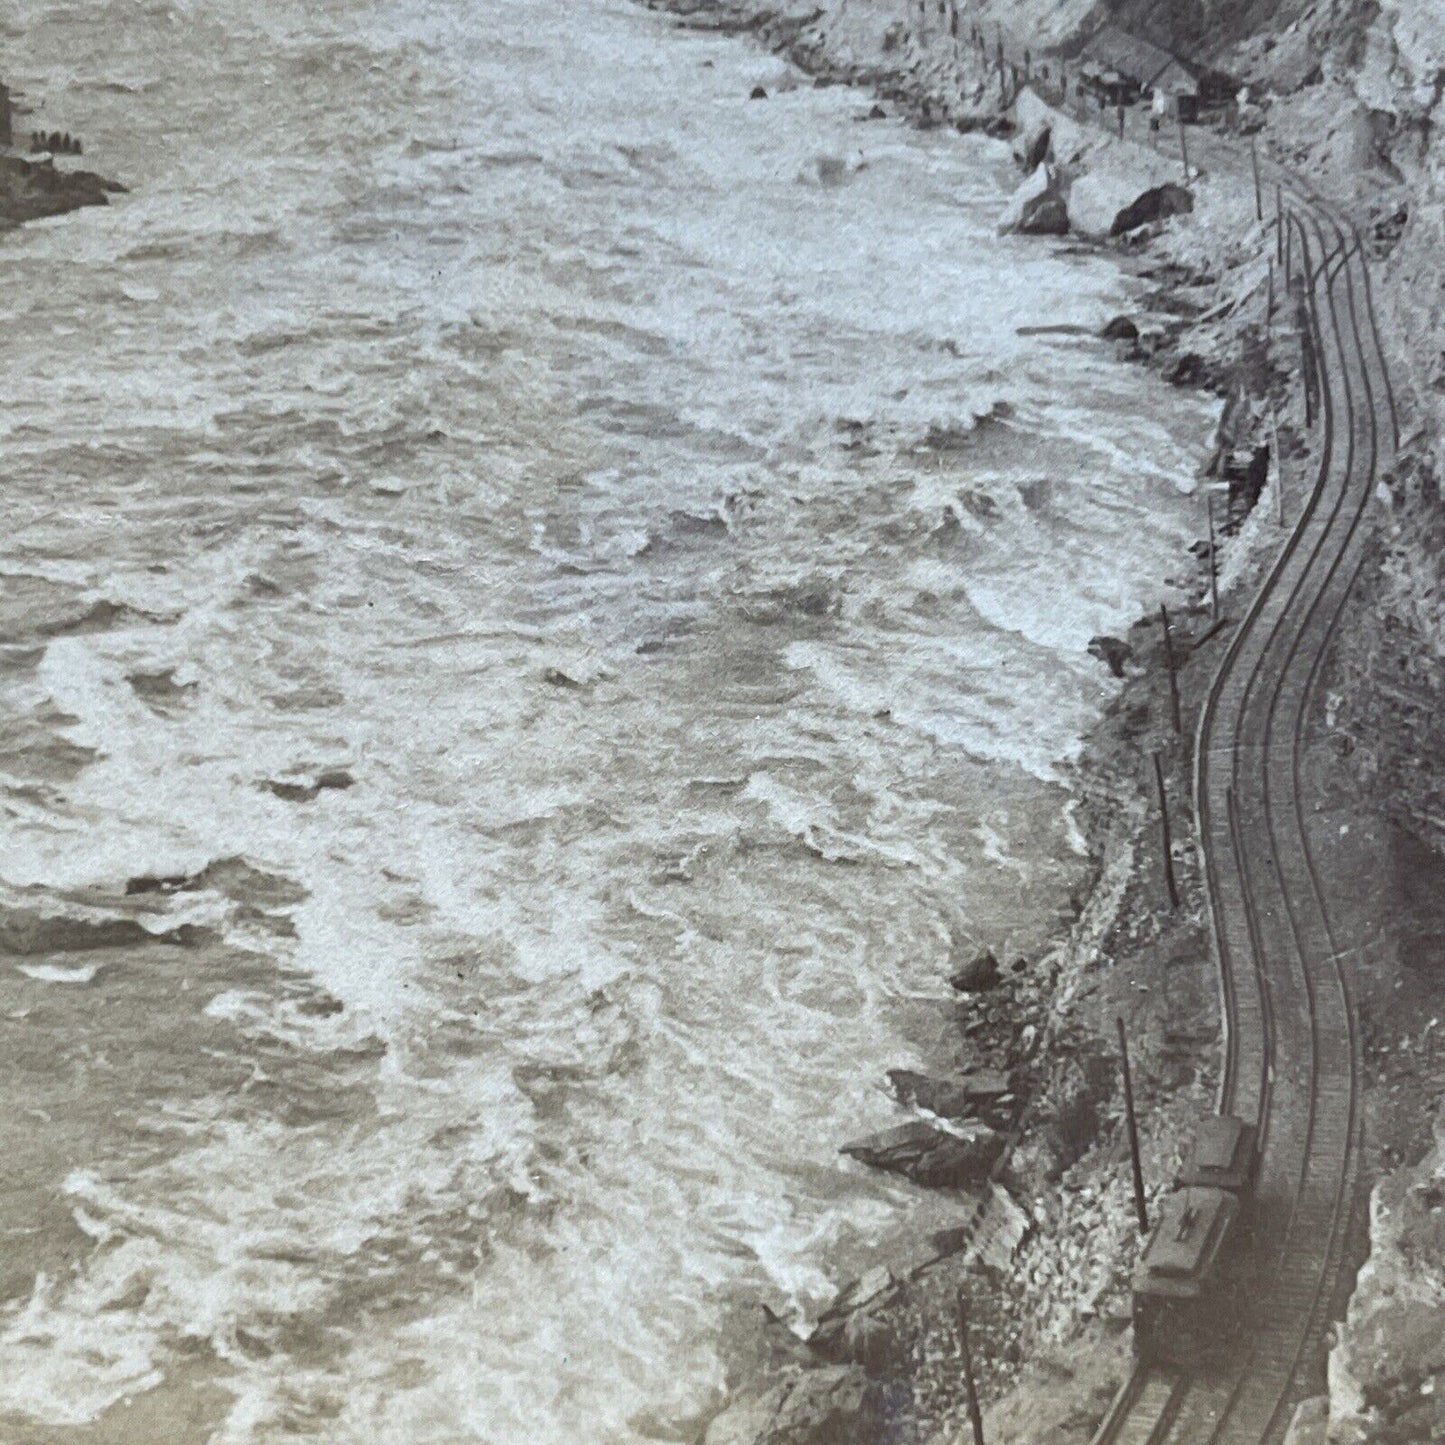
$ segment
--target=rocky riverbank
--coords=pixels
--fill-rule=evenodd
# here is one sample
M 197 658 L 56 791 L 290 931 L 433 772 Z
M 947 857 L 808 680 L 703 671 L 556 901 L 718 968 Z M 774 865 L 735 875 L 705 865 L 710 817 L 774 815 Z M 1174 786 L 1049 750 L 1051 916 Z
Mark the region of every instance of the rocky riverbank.
M 870 113 L 1011 137 L 1023 179 L 1000 224 L 1023 232 L 1109 245 L 1148 288 L 1142 306 L 1107 330 L 1121 360 L 1156 366 L 1174 383 L 1210 387 L 1223 402 L 1215 455 L 1219 613 L 1213 620 L 1204 536 L 1190 559 L 1194 605 L 1171 622 L 1184 732 L 1173 728 L 1161 618 L 1144 618 L 1126 639 L 1097 639 L 1095 652 L 1125 683 L 1089 744 L 1076 781 L 1096 878 L 1067 933 L 1037 960 L 972 960 L 957 978 L 961 1065 L 892 1081 L 913 1118 L 889 1136 L 854 1142 L 849 1151 L 935 1187 L 972 1186 L 981 1199 L 975 1227 L 951 1240 L 901 1240 L 892 1261 L 845 1291 L 808 1346 L 774 1323 L 737 1352 L 732 1403 L 703 1430 L 707 1445 L 890 1441 L 942 1445 L 970 1438 L 959 1362 L 959 1297 L 965 1302 L 991 1442 L 1086 1442 L 1129 1366 L 1127 1273 L 1137 1249 L 1122 1138 L 1115 1019 L 1130 1027 L 1148 1178 L 1169 1179 L 1193 1119 L 1211 1109 L 1219 1040 L 1217 987 L 1190 838 L 1191 727 L 1218 649 L 1308 488 L 1313 444 L 1294 377 L 1301 365 L 1286 306 L 1269 316 L 1271 246 L 1243 141 L 1196 131 L 1190 159 L 1167 156 L 1136 116 L 1121 137 L 1079 115 L 1043 57 L 1080 19 L 1066 7 L 980 7 L 976 21 L 862 0 L 793 10 L 675 0 L 687 23 L 750 33 L 819 83 L 867 86 L 878 98 Z M 1419 4 L 1363 24 L 1325 4 L 1300 6 L 1289 29 L 1239 35 L 1229 63 L 1254 90 L 1262 155 L 1302 171 L 1362 226 L 1381 265 L 1381 305 L 1407 422 L 1404 457 L 1377 514 L 1375 554 L 1326 681 L 1327 716 L 1309 764 L 1320 807 L 1322 862 L 1369 893 L 1381 926 L 1353 944 L 1370 1060 L 1368 1174 L 1380 1179 L 1367 1248 L 1374 1251 L 1331 1363 L 1331 1394 L 1302 1408 L 1295 1434 L 1301 1440 L 1426 1439 L 1444 1360 L 1420 1345 L 1445 1333 L 1436 1214 L 1440 1152 L 1397 1177 L 1388 1171 L 1426 1148 L 1432 1101 L 1445 1086 L 1445 1027 L 1420 1025 L 1445 999 L 1430 945 L 1445 934 L 1439 906 L 1445 787 L 1436 772 L 1445 663 L 1434 426 L 1432 337 L 1443 325 L 1437 262 L 1420 323 L 1393 327 L 1440 231 L 1438 151 L 1429 124 L 1445 67 L 1445 32 Z M 1168 905 L 1149 756 L 1159 755 L 1171 808 L 1180 905 Z M 1016 54 L 1041 67 L 1037 88 L 1004 83 L 971 29 L 979 20 Z

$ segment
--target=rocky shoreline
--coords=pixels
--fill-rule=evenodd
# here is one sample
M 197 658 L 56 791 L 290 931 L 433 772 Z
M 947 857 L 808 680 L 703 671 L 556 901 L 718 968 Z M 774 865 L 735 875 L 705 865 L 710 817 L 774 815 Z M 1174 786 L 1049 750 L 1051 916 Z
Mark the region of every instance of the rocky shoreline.
M 1024 86 L 1005 96 L 992 92 L 987 57 L 957 43 L 930 49 L 897 20 L 863 56 L 857 27 L 821 8 L 780 14 L 747 1 L 649 0 L 687 24 L 750 35 L 822 84 L 858 85 L 913 123 L 1010 137 L 1024 176 L 1000 227 L 1109 247 L 1151 289 L 1142 307 L 1105 330 L 1121 361 L 1150 364 L 1176 384 L 1209 387 L 1224 401 L 1210 473 L 1220 491 L 1218 545 L 1196 544 L 1191 605 L 1164 630 L 1160 615 L 1140 619 L 1127 638 L 1096 638 L 1095 655 L 1125 682 L 1086 744 L 1076 781 L 1095 878 L 1067 930 L 1041 958 L 1012 964 L 981 955 L 955 974 L 961 1066 L 933 1076 L 891 1074 L 895 1095 L 915 1116 L 891 1132 L 843 1145 L 847 1154 L 932 1187 L 972 1187 L 980 1201 L 974 1223 L 951 1239 L 901 1240 L 892 1260 L 846 1288 L 805 1345 L 774 1320 L 750 1316 L 734 1332 L 727 1407 L 673 1436 L 716 1445 L 948 1445 L 971 1438 L 960 1363 L 960 1299 L 966 1312 L 990 1441 L 1051 1445 L 1088 1441 L 1129 1367 L 1127 1273 L 1138 1248 L 1123 1149 L 1114 1020 L 1129 1025 L 1148 1179 L 1171 1178 L 1193 1119 L 1212 1111 L 1220 1028 L 1217 986 L 1192 843 L 1192 725 L 1230 618 L 1246 604 L 1313 459 L 1290 325 L 1266 319 L 1271 241 L 1258 221 L 1251 169 L 1217 143 L 1189 173 L 1145 142 L 1108 135 Z M 1380 1185 L 1371 1234 L 1374 1253 L 1330 1364 L 1333 1396 L 1302 1406 L 1292 1440 L 1426 1439 L 1436 1436 L 1369 1432 L 1386 1413 L 1418 1422 L 1445 1370 L 1445 1354 L 1410 1343 L 1445 1324 L 1445 1263 L 1414 1288 L 1400 1346 L 1391 1305 L 1413 1222 L 1435 1230 L 1444 1135 L 1419 1171 Z M 1401 959 L 1445 926 L 1437 904 L 1440 856 L 1391 827 L 1397 800 L 1381 785 L 1393 741 L 1374 732 L 1367 758 L 1313 780 L 1339 830 L 1338 869 L 1375 881 L 1383 929 L 1360 981 L 1361 1004 L 1381 1037 L 1397 1036 L 1400 991 L 1439 998 L 1438 985 L 1410 977 Z M 1390 1042 L 1378 1042 L 1370 1099 L 1374 1176 L 1423 1148 L 1429 1105 L 1402 1088 Z M 1171 805 L 1180 907 L 1168 906 L 1151 780 L 1140 765 L 1157 754 Z M 1330 669 L 1334 711 L 1377 663 L 1370 644 L 1345 641 Z M 1352 203 L 1386 253 L 1395 191 L 1378 175 Z M 1445 1053 L 1426 1030 L 1404 1077 L 1445 1090 Z M 1173 731 L 1166 648 L 1177 664 L 1183 733 Z M 1212 618 L 1206 565 L 1217 563 L 1220 619 Z M 1336 758 L 1354 750 L 1336 736 L 1321 747 Z M 1273 147 L 1286 159 L 1290 132 L 1283 123 Z M 1391 849 L 1392 868 L 1379 869 L 1370 850 Z

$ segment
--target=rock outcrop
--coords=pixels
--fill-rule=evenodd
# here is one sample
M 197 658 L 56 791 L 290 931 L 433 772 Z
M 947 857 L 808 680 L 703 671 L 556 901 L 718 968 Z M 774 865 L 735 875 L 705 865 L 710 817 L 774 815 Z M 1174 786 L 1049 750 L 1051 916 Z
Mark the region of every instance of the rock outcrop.
M 991 950 L 985 949 L 980 951 L 949 976 L 949 983 L 952 988 L 960 992 L 977 992 L 993 988 L 1000 982 L 1002 975 L 996 956 Z
M 1073 184 L 1068 196 L 1068 210 L 1072 231 L 1088 239 L 1103 240 L 1118 236 L 1146 224 L 1193 210 L 1193 195 L 1186 187 L 1161 175 L 1159 165 L 1138 166 L 1116 163 L 1092 169 Z
M 1063 235 L 1068 233 L 1070 225 L 1067 203 L 1054 172 L 1045 164 L 1038 164 L 1036 168 L 1015 191 L 999 223 L 999 232 L 1032 235 Z
M 859 1365 L 838 1365 L 791 1372 L 762 1393 L 737 1399 L 709 1424 L 703 1445 L 876 1445 L 882 1425 L 883 1391 Z
M 1017 129 L 1013 142 L 1015 160 L 1030 170 L 1047 160 L 1059 167 L 1076 167 L 1099 141 L 1067 114 L 1046 104 L 1032 89 L 1024 88 L 1014 103 L 1014 118 Z
M 12 156 L 0 156 L 0 228 L 12 227 L 27 221 L 66 213 L 83 207 L 108 205 L 110 194 L 124 191 L 124 187 L 89 171 L 68 171 L 59 169 L 50 161 L 31 162 Z
M 888 1076 L 896 1097 L 903 1104 L 920 1108 L 944 1118 L 959 1119 L 974 1117 L 985 1111 L 994 1109 L 1011 1095 L 1011 1085 L 1007 1074 L 992 1070 L 974 1071 L 951 1078 L 935 1078 L 908 1070 L 890 1070 Z
M 1127 664 L 1134 659 L 1133 649 L 1125 640 L 1116 637 L 1105 635 L 1097 635 L 1090 640 L 1088 650 L 1091 655 L 1106 663 L 1115 678 L 1124 678 Z
M 840 1152 L 872 1167 L 904 1175 L 920 1184 L 936 1187 L 960 1187 L 984 1181 L 1003 1152 L 1005 1141 L 1002 1135 L 982 1123 L 968 1124 L 955 1133 L 917 1119 L 842 1146 Z
M 1435 1148 L 1420 1165 L 1391 1174 L 1376 1187 L 1371 1200 L 1371 1250 L 1329 1360 L 1330 1398 L 1328 1436 L 1331 1445 L 1362 1445 L 1366 1442 L 1445 1440 L 1445 1116 L 1435 1123 Z

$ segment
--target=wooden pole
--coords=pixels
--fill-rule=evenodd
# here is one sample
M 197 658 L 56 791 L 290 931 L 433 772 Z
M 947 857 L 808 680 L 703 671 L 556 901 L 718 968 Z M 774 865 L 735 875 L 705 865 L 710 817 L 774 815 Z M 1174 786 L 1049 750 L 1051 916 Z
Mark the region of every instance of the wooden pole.
M 1307 303 L 1302 298 L 1299 312 L 1302 358 L 1302 377 L 1305 401 L 1305 422 L 1307 428 L 1312 428 L 1314 423 L 1317 376 L 1314 348 Z
M 1172 852 L 1172 839 L 1168 813 L 1167 798 L 1161 755 L 1156 749 L 1153 755 L 1154 767 L 1160 810 L 1162 850 L 1165 878 L 1172 908 L 1176 910 L 1181 906 L 1174 870 Z
M 1160 609 L 1166 662 L 1169 680 L 1173 729 L 1177 736 L 1182 733 L 1182 723 L 1177 674 L 1177 665 L 1172 643 L 1171 631 L 1166 606 L 1161 602 Z
M 1276 258 L 1277 264 L 1283 265 L 1284 249 L 1284 222 L 1282 206 L 1282 186 L 1277 183 L 1275 187 L 1276 213 Z
M 1187 184 L 1190 177 L 1190 167 L 1187 143 L 1187 135 L 1182 115 L 1179 120 L 1179 131 L 1184 179 Z
M 1276 469 L 1277 520 L 1282 529 L 1285 521 L 1284 502 L 1284 474 L 1283 457 L 1280 449 L 1277 418 L 1271 417 L 1272 435 L 1272 446 Z
M 1211 608 L 1211 621 L 1217 621 L 1219 616 L 1217 573 L 1216 542 L 1212 502 L 1212 491 L 1207 496 L 1208 539 L 1209 549 L 1208 559 L 1210 582 Z
M 1149 1228 L 1136 1116 L 1125 1026 L 1122 1016 L 1116 1019 L 1120 1046 L 1123 1084 L 1125 1099 L 1127 1128 L 1131 1154 L 1134 1200 L 1139 1232 L 1146 1235 Z
M 1252 167 L 1256 204 L 1257 218 L 1262 224 L 1263 218 L 1263 207 L 1256 135 L 1251 134 L 1250 141 Z
M 960 1350 L 964 1373 L 968 1407 L 974 1445 L 986 1445 L 970 1346 L 968 1316 L 965 1291 L 960 1287 L 957 1296 Z

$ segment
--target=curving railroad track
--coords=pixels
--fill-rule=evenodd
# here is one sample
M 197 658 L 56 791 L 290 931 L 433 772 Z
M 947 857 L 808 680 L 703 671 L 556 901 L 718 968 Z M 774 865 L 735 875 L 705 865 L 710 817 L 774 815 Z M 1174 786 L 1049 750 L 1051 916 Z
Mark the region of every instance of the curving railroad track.
M 1258 1121 L 1262 1147 L 1248 1257 L 1239 1262 L 1239 1341 L 1229 1363 L 1188 1371 L 1141 1364 L 1121 1391 L 1095 1437 L 1096 1445 L 1245 1445 L 1282 1438 L 1296 1400 L 1322 1389 L 1323 1335 L 1339 1305 L 1353 1212 L 1360 1206 L 1360 1044 L 1350 978 L 1337 946 L 1329 891 L 1314 861 L 1306 821 L 1310 806 L 1302 776 L 1307 724 L 1319 675 L 1363 560 L 1365 511 L 1379 473 L 1399 445 L 1395 405 L 1373 309 L 1367 263 L 1359 235 L 1297 183 L 1286 196 L 1279 223 L 1308 302 L 1305 309 L 1320 370 L 1322 440 L 1318 470 L 1308 501 L 1221 661 L 1199 719 L 1195 758 L 1195 793 L 1200 845 L 1222 988 L 1226 1039 L 1220 1110 Z

